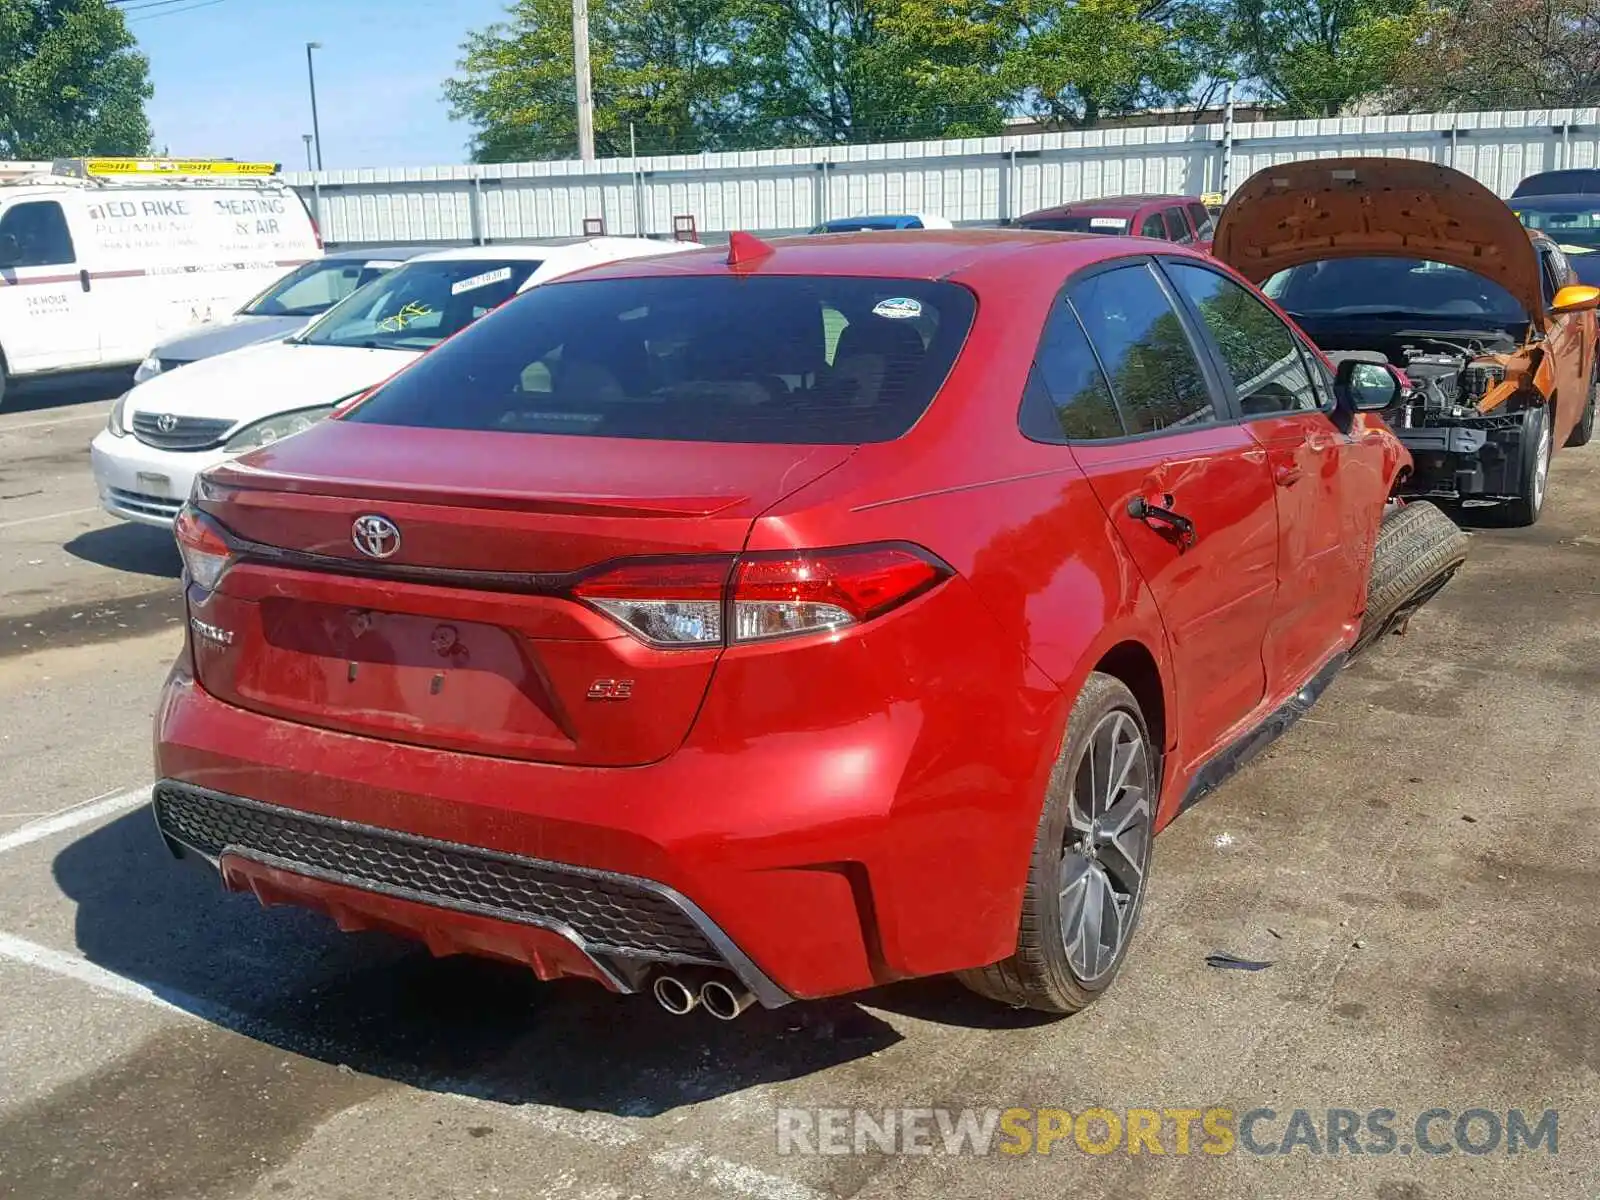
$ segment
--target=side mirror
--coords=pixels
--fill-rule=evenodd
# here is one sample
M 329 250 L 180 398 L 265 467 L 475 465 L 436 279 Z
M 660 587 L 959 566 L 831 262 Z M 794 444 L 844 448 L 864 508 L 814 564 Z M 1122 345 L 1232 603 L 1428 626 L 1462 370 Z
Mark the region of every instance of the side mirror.
M 1590 311 L 1600 307 L 1600 288 L 1580 284 L 1564 286 L 1555 295 L 1550 310 L 1553 315 L 1562 315 Z
M 1394 405 L 1402 395 L 1403 381 L 1398 371 L 1389 365 L 1351 359 L 1345 359 L 1338 368 L 1334 385 L 1338 394 L 1353 411 L 1381 411 Z
M 22 257 L 21 247 L 17 238 L 14 234 L 0 235 L 0 268 L 12 267 L 18 264 Z

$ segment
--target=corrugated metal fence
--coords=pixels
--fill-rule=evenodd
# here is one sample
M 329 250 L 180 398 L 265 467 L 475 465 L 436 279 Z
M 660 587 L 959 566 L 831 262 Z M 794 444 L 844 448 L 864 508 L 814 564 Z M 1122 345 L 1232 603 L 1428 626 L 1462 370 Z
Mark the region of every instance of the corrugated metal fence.
M 930 212 L 964 223 L 1000 223 L 1037 208 L 1072 200 L 1127 193 L 1203 193 L 1226 190 L 1262 167 L 1297 159 L 1351 155 L 1401 156 L 1453 165 L 1505 195 L 1526 175 L 1551 168 L 1600 166 L 1600 110 L 1592 109 L 1382 116 L 1236 124 L 1228 151 L 1223 124 L 1113 129 L 936 141 L 560 162 L 289 173 L 286 177 L 314 208 L 326 239 L 336 245 L 427 242 L 460 243 L 582 236 L 586 220 L 602 219 L 607 234 L 671 236 L 675 218 L 690 217 L 702 238 L 737 229 L 774 232 L 806 229 L 825 219 L 874 212 Z

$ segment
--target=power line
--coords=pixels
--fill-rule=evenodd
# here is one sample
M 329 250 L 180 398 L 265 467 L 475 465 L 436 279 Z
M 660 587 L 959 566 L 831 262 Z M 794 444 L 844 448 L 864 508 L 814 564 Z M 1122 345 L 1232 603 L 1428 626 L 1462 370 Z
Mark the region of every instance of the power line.
M 185 7 L 167 8 L 163 11 L 149 13 L 143 16 L 129 17 L 130 24 L 161 17 L 191 12 L 221 3 L 225 0 L 199 0 Z M 162 7 L 167 4 L 177 3 L 181 0 L 149 0 L 147 7 Z M 137 12 L 141 9 L 123 8 L 123 12 Z

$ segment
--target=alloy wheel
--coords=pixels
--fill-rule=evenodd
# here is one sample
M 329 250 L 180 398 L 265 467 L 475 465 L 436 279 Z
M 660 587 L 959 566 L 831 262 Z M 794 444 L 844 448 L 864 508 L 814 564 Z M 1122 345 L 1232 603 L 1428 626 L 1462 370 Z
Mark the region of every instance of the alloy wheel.
M 1073 973 L 1085 984 L 1093 984 L 1112 970 L 1132 929 L 1143 885 L 1151 829 L 1150 756 L 1138 724 L 1120 708 L 1105 715 L 1090 735 L 1074 774 L 1069 810 L 1069 825 L 1060 865 L 1059 899 L 1062 941 Z

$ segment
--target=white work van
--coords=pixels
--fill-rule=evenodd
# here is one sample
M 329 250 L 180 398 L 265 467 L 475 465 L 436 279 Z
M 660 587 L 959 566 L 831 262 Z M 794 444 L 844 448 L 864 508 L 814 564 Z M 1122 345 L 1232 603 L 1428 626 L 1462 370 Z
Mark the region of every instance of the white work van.
M 273 177 L 273 164 L 114 159 L 58 161 L 49 170 L 0 181 L 0 404 L 9 379 L 141 362 L 156 344 L 206 321 L 225 318 L 293 267 L 321 255 L 321 241 L 313 221 L 297 193 Z

